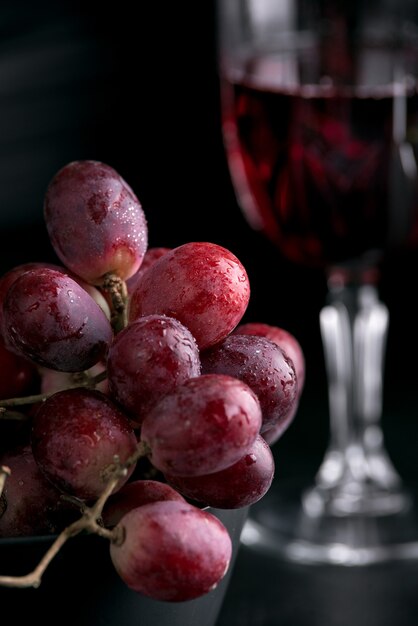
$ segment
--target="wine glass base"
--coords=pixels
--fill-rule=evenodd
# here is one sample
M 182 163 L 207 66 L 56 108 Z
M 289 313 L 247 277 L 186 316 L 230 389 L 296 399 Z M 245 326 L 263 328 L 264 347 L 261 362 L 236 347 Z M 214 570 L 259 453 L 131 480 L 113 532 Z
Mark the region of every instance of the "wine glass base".
M 392 500 L 393 508 L 377 513 L 371 508 L 366 512 L 351 512 L 344 514 L 341 510 L 334 512 L 328 508 L 318 509 L 315 513 L 303 506 L 305 499 L 313 496 L 314 492 L 302 485 L 274 486 L 262 500 L 252 507 L 241 537 L 242 543 L 252 549 L 302 564 L 330 564 L 348 566 L 361 566 L 390 561 L 418 559 L 418 516 L 413 497 L 400 493 L 398 499 Z

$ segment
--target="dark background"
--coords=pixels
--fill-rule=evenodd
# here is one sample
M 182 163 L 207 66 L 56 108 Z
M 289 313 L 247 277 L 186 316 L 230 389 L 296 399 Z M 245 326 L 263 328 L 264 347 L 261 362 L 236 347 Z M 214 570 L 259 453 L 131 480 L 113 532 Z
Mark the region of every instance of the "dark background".
M 246 321 L 260 321 L 285 327 L 298 338 L 306 355 L 307 381 L 296 421 L 275 448 L 277 463 L 276 480 L 300 474 L 312 475 L 322 457 L 328 438 L 327 402 L 323 359 L 318 326 L 318 312 L 325 300 L 325 279 L 320 271 L 296 267 L 286 262 L 270 242 L 248 227 L 238 207 L 231 184 L 222 145 L 218 81 L 216 67 L 215 9 L 213 0 L 177 3 L 119 2 L 109 10 L 100 2 L 73 3 L 44 1 L 0 3 L 0 272 L 27 261 L 55 261 L 43 224 L 42 205 L 46 185 L 58 169 L 71 160 L 88 158 L 101 160 L 116 168 L 137 193 L 148 219 L 150 246 L 174 246 L 193 240 L 207 240 L 226 246 L 238 256 L 248 271 L 252 289 L 251 302 L 245 317 Z M 416 393 L 418 336 L 416 292 L 418 259 L 415 250 L 387 258 L 383 269 L 381 295 L 392 311 L 386 365 L 383 425 L 389 452 L 405 480 L 414 483 L 418 475 L 416 464 L 418 398 Z M 253 619 L 249 626 L 271 622 Z M 248 588 L 236 586 L 241 595 Z

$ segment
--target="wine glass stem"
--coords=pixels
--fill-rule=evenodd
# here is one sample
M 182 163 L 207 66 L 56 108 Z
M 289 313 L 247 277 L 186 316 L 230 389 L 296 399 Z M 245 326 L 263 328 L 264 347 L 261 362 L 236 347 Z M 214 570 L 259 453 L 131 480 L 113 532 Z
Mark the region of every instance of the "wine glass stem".
M 370 284 L 350 285 L 330 289 L 329 302 L 320 312 L 320 324 L 328 381 L 330 420 L 330 437 L 329 446 L 317 475 L 315 487 L 304 495 L 305 510 L 313 516 L 327 511 L 331 514 L 343 515 L 355 513 L 368 514 L 387 514 L 406 507 L 408 499 L 401 487 L 401 481 L 389 458 L 385 448 L 381 424 L 384 360 L 389 317 L 387 307 L 380 301 L 376 287 Z

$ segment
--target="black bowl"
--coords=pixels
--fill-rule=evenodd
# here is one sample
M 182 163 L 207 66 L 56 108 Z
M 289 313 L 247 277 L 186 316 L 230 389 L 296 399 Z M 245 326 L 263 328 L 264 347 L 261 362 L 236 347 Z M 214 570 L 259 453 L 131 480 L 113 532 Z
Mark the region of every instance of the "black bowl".
M 1 615 L 9 616 L 12 624 L 18 626 L 28 623 L 39 623 L 43 626 L 161 626 L 214 626 L 223 601 L 239 546 L 241 532 L 249 510 L 245 508 L 234 510 L 208 509 L 224 523 L 232 539 L 233 555 L 227 574 L 215 589 L 204 596 L 187 602 L 173 603 L 156 601 L 143 596 L 129 589 L 118 576 L 110 560 L 108 541 L 96 536 L 82 536 L 70 539 L 51 563 L 44 575 L 39 588 L 21 589 L 0 587 L 0 599 Z M 19 575 L 28 573 L 34 568 L 52 541 L 51 537 L 0 539 L 0 575 Z

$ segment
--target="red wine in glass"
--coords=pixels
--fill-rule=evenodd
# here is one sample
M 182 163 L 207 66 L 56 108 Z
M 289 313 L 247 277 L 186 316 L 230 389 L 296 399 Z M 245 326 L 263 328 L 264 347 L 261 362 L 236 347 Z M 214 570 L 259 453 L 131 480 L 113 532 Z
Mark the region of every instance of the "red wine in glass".
M 413 242 L 416 236 L 417 202 L 405 207 L 394 202 L 391 189 L 393 153 L 400 147 L 396 145 L 394 114 L 399 110 L 406 128 L 405 136 L 414 132 L 418 119 L 418 96 L 415 84 L 378 86 L 358 90 L 328 85 L 303 86 L 277 85 L 270 83 L 268 74 L 275 65 L 266 59 L 258 59 L 249 64 L 252 71 L 224 85 L 226 106 L 223 126 L 231 171 L 249 222 L 257 229 L 262 229 L 288 259 L 305 265 L 328 267 L 368 257 L 374 258 L 390 246 Z M 416 147 L 413 143 L 402 143 L 403 158 L 410 161 L 410 169 L 415 167 Z

